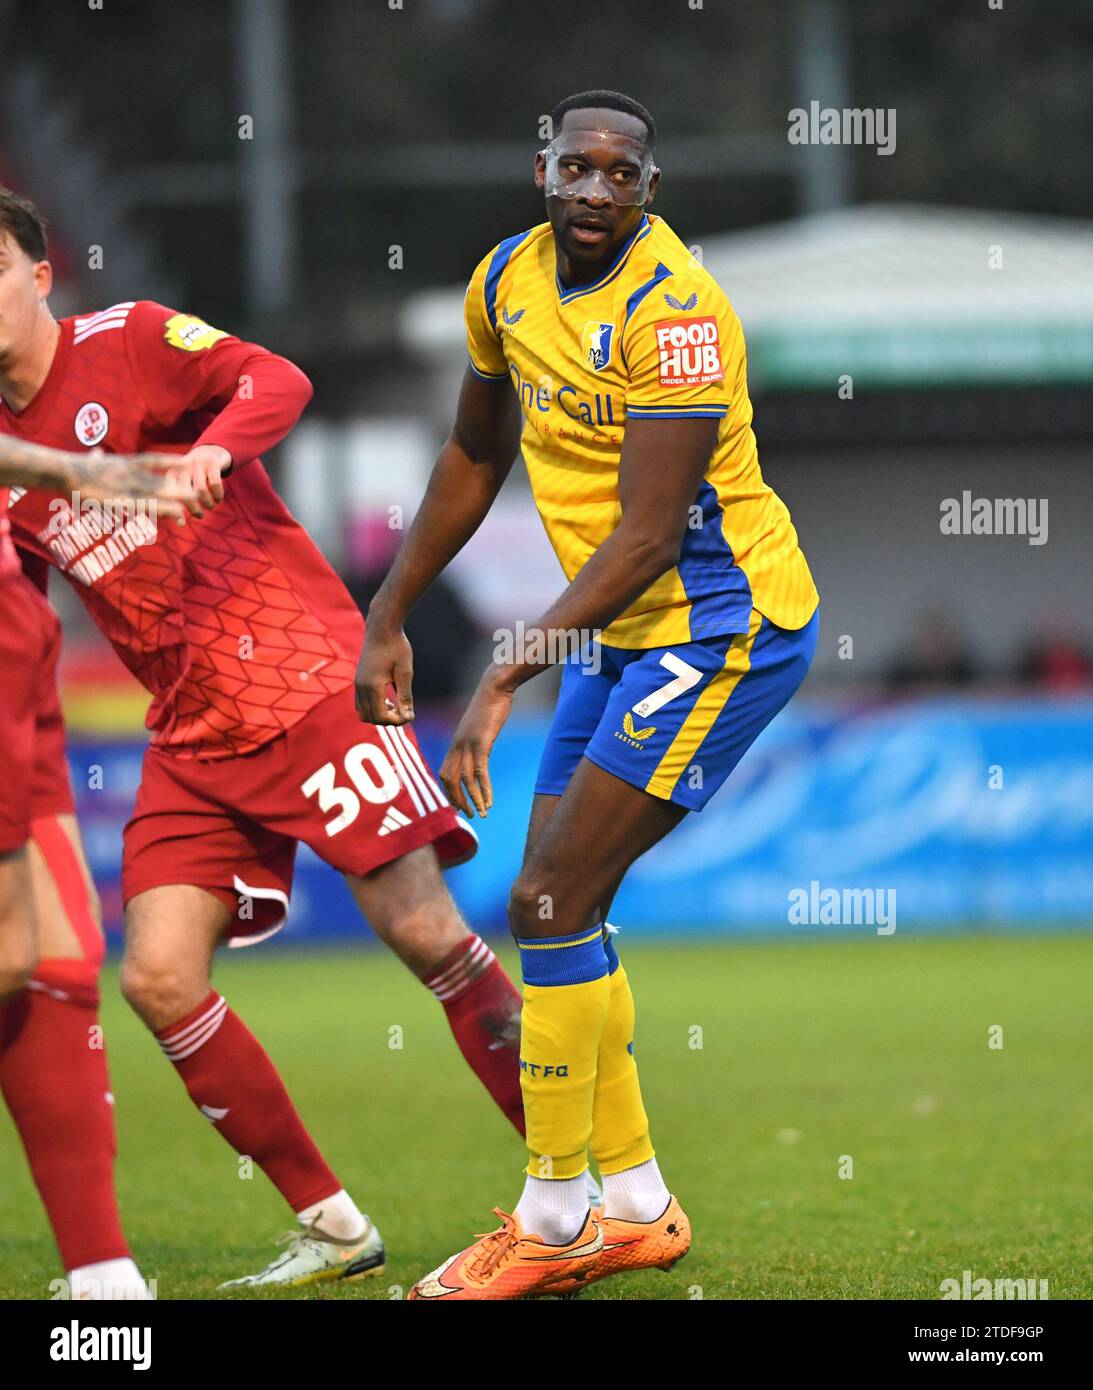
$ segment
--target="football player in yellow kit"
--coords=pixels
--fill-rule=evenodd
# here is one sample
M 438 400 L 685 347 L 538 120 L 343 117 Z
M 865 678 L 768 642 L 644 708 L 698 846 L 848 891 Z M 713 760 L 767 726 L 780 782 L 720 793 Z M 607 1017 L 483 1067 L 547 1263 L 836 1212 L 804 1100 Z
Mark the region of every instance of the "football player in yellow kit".
M 454 803 L 485 816 L 493 800 L 487 761 L 518 686 L 544 669 L 560 633 L 585 632 L 597 643 L 596 661 L 570 655 L 541 765 L 522 870 L 512 890 L 508 914 L 521 956 L 524 986 L 520 1067 L 530 1155 L 522 1197 L 500 1225 L 416 1284 L 413 1299 L 508 1299 L 567 1292 L 622 1269 L 669 1268 L 689 1249 L 691 1225 L 654 1159 L 633 1050 L 635 1003 L 606 925 L 608 907 L 628 867 L 692 811 L 700 811 L 806 675 L 817 642 L 818 596 L 786 507 L 762 479 L 757 456 L 740 323 L 724 293 L 651 207 L 658 183 L 653 117 L 638 102 L 617 92 L 593 91 L 569 97 L 554 110 L 554 139 L 535 158 L 535 182 L 545 193 L 548 222 L 499 242 L 471 276 L 465 303 L 469 363 L 453 428 L 392 571 L 371 605 L 358 677 L 358 709 L 368 721 L 396 725 L 412 718 L 412 654 L 403 632 L 404 616 L 483 521 L 520 449 L 538 509 L 569 585 L 526 635 L 525 650 L 489 667 L 458 727 L 441 773 Z M 584 1178 L 590 1148 L 604 1181 L 604 1206 L 589 1211 Z

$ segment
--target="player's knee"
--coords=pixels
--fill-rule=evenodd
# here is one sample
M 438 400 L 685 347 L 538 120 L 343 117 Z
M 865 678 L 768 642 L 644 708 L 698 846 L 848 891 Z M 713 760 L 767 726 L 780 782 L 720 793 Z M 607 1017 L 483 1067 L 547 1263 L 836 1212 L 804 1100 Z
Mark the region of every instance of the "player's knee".
M 22 903 L 0 905 L 0 998 L 10 997 L 26 987 L 38 962 L 38 954 L 33 920 Z
M 121 992 L 130 1006 L 147 1025 L 157 1031 L 169 1025 L 192 1010 L 203 996 L 201 984 L 196 984 L 182 972 L 170 966 L 126 956 L 122 964 L 120 975 Z M 209 988 L 205 982 L 204 993 Z
M 395 915 L 384 931 L 376 932 L 407 967 L 422 979 L 432 974 L 469 933 L 454 903 L 434 903 L 409 905 Z
M 525 868 L 516 879 L 510 892 L 508 907 L 510 930 L 517 939 L 535 936 L 549 936 L 555 933 L 555 913 L 556 893 L 552 880 L 547 876 Z
M 511 889 L 508 908 L 510 930 L 515 938 L 563 936 L 585 930 L 599 921 L 599 903 L 603 893 L 584 871 L 572 871 L 560 865 L 532 861 L 525 864 Z
M 14 945 L 0 953 L 0 999 L 6 999 L 18 993 L 27 987 L 38 963 L 36 953 L 32 946 L 18 947 Z
M 38 952 L 35 919 L 32 907 L 32 892 L 25 852 L 14 855 L 0 856 L 0 998 L 5 998 L 25 988 L 37 964 Z

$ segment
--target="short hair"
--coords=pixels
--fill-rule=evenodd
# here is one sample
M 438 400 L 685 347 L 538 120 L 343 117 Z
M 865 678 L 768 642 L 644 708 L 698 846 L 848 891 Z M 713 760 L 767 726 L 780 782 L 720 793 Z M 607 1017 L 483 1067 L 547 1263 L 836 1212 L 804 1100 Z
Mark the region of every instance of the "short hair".
M 607 109 L 619 111 L 637 118 L 643 122 L 647 132 L 646 143 L 650 151 L 655 147 L 656 129 L 654 119 L 646 107 L 636 100 L 620 92 L 604 89 L 594 89 L 570 95 L 556 105 L 551 114 L 553 128 L 556 133 L 568 111 L 580 109 Z
M 0 186 L 0 234 L 8 232 L 16 243 L 33 261 L 38 262 L 47 259 L 47 234 L 44 220 L 33 203 L 28 199 L 10 189 Z

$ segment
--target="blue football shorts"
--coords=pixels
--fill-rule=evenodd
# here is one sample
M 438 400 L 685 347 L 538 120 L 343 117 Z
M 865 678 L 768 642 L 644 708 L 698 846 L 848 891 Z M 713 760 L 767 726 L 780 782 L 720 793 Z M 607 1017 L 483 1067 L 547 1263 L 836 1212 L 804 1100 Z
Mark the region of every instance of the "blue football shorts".
M 753 609 L 748 631 L 652 649 L 625 649 L 597 643 L 598 671 L 587 654 L 574 656 L 565 665 L 555 714 L 550 728 L 535 787 L 536 794 L 562 795 L 582 756 L 635 787 L 692 810 L 700 810 L 721 787 L 756 738 L 786 704 L 807 675 L 818 640 L 819 612 L 797 631 L 779 628 Z

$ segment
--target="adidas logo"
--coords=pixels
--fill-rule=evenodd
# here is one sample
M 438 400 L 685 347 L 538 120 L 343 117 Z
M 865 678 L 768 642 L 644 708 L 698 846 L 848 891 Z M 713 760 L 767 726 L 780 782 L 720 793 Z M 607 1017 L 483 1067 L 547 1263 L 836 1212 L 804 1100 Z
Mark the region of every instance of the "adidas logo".
M 380 837 L 402 828 L 410 824 L 410 818 L 396 808 L 392 806 L 385 816 L 378 833 Z

